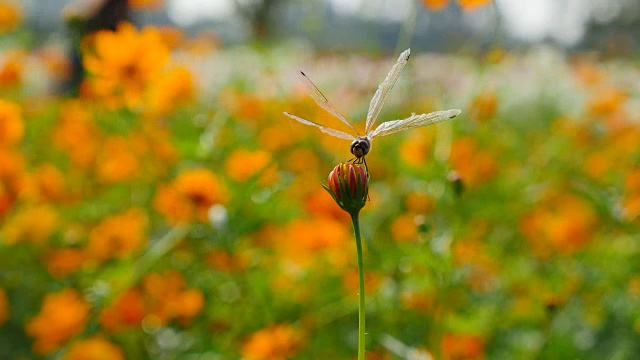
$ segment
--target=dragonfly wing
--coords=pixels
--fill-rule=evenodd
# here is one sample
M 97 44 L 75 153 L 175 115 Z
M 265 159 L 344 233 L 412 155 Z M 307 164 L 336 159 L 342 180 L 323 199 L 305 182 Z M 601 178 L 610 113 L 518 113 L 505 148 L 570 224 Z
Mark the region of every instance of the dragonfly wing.
M 300 77 L 302 81 L 306 86 L 308 90 L 310 96 L 316 103 L 319 106 L 332 115 L 337 118 L 345 124 L 350 128 L 357 134 L 358 133 L 354 126 L 340 113 L 313 83 L 306 75 L 304 72 L 300 71 Z
M 390 91 L 398 79 L 401 72 L 407 63 L 410 56 L 410 49 L 407 49 L 401 54 L 396 63 L 392 68 L 384 80 L 379 86 L 370 103 L 366 121 L 366 126 L 365 133 L 369 133 L 371 131 L 387 97 Z
M 367 135 L 370 140 L 377 136 L 385 136 L 397 132 L 413 128 L 425 126 L 451 119 L 457 116 L 462 112 L 458 109 L 450 109 L 452 110 L 438 111 L 426 114 L 413 115 L 405 119 L 399 120 L 394 120 L 381 123 L 377 128 Z
M 294 115 L 287 112 L 284 112 L 285 115 L 303 124 L 313 126 L 319 128 L 323 132 L 333 136 L 339 138 L 347 140 L 355 140 L 356 137 L 348 133 L 333 129 L 305 119 L 299 117 Z

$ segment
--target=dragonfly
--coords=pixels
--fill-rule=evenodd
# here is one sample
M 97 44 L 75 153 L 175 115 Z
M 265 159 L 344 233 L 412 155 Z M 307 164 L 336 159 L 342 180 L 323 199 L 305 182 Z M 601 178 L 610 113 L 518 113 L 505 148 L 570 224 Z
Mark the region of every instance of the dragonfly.
M 365 157 L 371 150 L 372 140 L 377 137 L 389 135 L 401 131 L 433 124 L 454 118 L 462 112 L 458 109 L 453 109 L 422 114 L 414 114 L 404 119 L 386 121 L 374 128 L 376 121 L 391 90 L 397 81 L 410 56 L 410 49 L 406 49 L 399 57 L 396 63 L 391 69 L 376 91 L 370 103 L 367 115 L 364 135 L 360 134 L 351 122 L 343 115 L 335 107 L 322 93 L 308 77 L 304 72 L 300 71 L 301 80 L 306 86 L 310 97 L 323 109 L 349 127 L 354 133 L 349 133 L 328 127 L 284 111 L 285 115 L 303 124 L 319 128 L 323 132 L 338 138 L 352 141 L 349 151 L 356 157 L 350 160 L 358 164 L 363 163 L 368 172 Z

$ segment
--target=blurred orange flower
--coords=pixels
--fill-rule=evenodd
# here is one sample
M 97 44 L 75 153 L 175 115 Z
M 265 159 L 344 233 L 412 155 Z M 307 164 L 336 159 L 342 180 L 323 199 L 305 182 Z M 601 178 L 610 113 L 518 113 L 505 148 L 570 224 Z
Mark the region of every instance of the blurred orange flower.
M 14 30 L 19 27 L 22 21 L 23 15 L 22 8 L 18 6 L 18 2 L 5 0 L 1 0 L 0 3 L 0 35 Z
M 164 0 L 129 0 L 129 4 L 133 9 L 140 10 L 159 9 L 163 7 L 164 5 Z
M 243 358 L 247 360 L 285 360 L 293 357 L 298 354 L 302 347 L 302 338 L 299 332 L 290 325 L 286 324 L 279 324 L 261 330 L 252 334 L 245 342 L 240 351 Z
M 145 276 L 142 282 L 142 287 L 147 298 L 148 312 L 158 317 L 164 325 L 170 320 L 176 318 L 184 323 L 188 321 L 199 313 L 204 308 L 204 297 L 201 291 L 196 289 L 186 289 L 184 277 L 178 271 L 168 271 L 163 274 L 150 274 Z
M 417 225 L 414 220 L 416 215 L 408 214 L 402 214 L 395 219 L 392 224 L 391 228 L 391 232 L 394 240 L 398 242 L 407 242 L 416 241 L 418 238 L 418 230 Z
M 24 132 L 24 124 L 22 119 L 20 107 L 14 103 L 6 100 L 0 99 L 0 146 L 8 146 L 16 144 L 22 139 Z
M 494 116 L 496 113 L 498 105 L 498 99 L 495 93 L 491 92 L 483 92 L 475 97 L 472 102 L 467 113 L 474 119 L 480 122 L 484 122 Z
M 76 100 L 64 103 L 60 111 L 59 119 L 53 131 L 53 142 L 55 146 L 66 154 L 74 164 L 87 168 L 93 162 L 98 151 L 100 132 L 93 119 L 93 114 L 87 109 L 86 104 Z
M 0 287 L 0 326 L 1 326 L 8 320 L 9 316 L 9 303 L 7 295 L 4 289 Z
M 472 11 L 478 9 L 487 5 L 493 1 L 494 0 L 457 0 L 458 3 L 461 8 L 465 11 Z
M 147 240 L 145 229 L 147 220 L 143 209 L 133 208 L 123 213 L 105 218 L 95 227 L 91 231 L 87 248 L 87 256 L 92 259 L 101 262 L 113 258 L 123 258 L 142 248 L 146 244 Z
M 70 248 L 68 249 L 57 249 L 48 253 L 45 258 L 45 262 L 48 270 L 52 277 L 57 278 L 62 278 L 77 271 L 82 265 L 85 259 L 85 254 L 83 250 Z
M 291 262 L 302 267 L 309 267 L 317 261 L 326 260 L 334 266 L 344 266 L 351 257 L 350 253 L 347 249 L 351 250 L 350 233 L 342 222 L 326 218 L 308 219 L 307 220 L 301 219 L 294 220 L 279 231 L 273 238 L 274 244 L 282 260 Z
M 429 10 L 434 11 L 438 11 L 448 7 L 450 0 L 422 0 L 424 6 Z
M 260 150 L 252 151 L 245 149 L 238 149 L 231 153 L 225 163 L 225 169 L 228 176 L 234 180 L 241 182 L 246 181 L 266 167 L 271 162 L 271 154 L 268 152 Z
M 60 220 L 57 211 L 49 205 L 33 205 L 21 209 L 8 219 L 4 224 L 1 231 L 2 237 L 5 244 L 15 244 L 19 242 L 28 242 L 38 244 L 44 243 L 54 232 L 58 228 Z
M 21 51 L 4 51 L 4 56 L 0 60 L 0 87 L 7 87 L 16 86 L 21 83 L 24 71 L 25 57 L 25 53 Z
M 97 335 L 87 339 L 76 341 L 70 345 L 69 349 L 62 358 L 64 360 L 123 360 L 125 359 L 123 351 L 116 345 L 110 342 L 101 335 Z
M 493 155 L 481 150 L 475 139 L 467 137 L 456 140 L 453 145 L 450 159 L 452 166 L 458 173 L 462 179 L 463 183 L 471 188 L 475 187 L 491 179 L 497 174 L 498 166 Z
M 452 333 L 443 335 L 441 346 L 443 359 L 448 360 L 465 360 L 480 359 L 484 358 L 484 341 L 480 336 L 469 334 L 450 334 Z
M 624 214 L 627 219 L 632 220 L 637 219 L 640 215 L 640 169 L 634 169 L 626 174 L 624 185 L 624 198 L 623 202 Z
M 149 89 L 148 98 L 146 106 L 146 111 L 148 115 L 155 116 L 162 116 L 170 114 L 178 105 L 186 104 L 194 98 L 195 88 L 193 77 L 190 71 L 184 67 L 174 67 L 157 79 Z
M 141 322 L 146 314 L 145 303 L 142 292 L 138 289 L 132 288 L 119 295 L 115 300 L 101 311 L 99 317 L 99 322 L 102 328 L 108 331 L 117 331 L 127 326 L 140 326 Z
M 530 242 L 536 255 L 543 257 L 547 257 L 554 251 L 564 255 L 570 255 L 583 248 L 593 238 L 593 231 L 597 223 L 597 216 L 592 206 L 577 196 L 569 194 L 552 196 L 531 212 L 521 219 L 520 227 L 522 232 Z
M 134 144 L 127 138 L 120 136 L 106 138 L 104 143 L 97 156 L 96 163 L 96 170 L 99 179 L 106 183 L 114 183 L 132 180 L 140 176 L 139 172 L 140 162 L 136 155 L 138 152 L 134 150 Z
M 170 184 L 161 186 L 157 192 L 154 201 L 154 208 L 170 222 L 173 223 L 197 221 L 203 222 L 207 220 L 208 212 L 212 205 L 226 202 L 227 198 L 227 194 L 223 186 L 214 173 L 206 169 L 191 169 L 183 172 Z
M 83 331 L 89 318 L 90 310 L 90 306 L 76 290 L 67 288 L 59 292 L 47 294 L 44 299 L 40 313 L 30 320 L 26 326 L 26 330 L 27 334 L 36 339 L 33 346 L 35 352 L 40 355 L 46 355 L 56 350 L 66 341 L 75 335 Z
M 488 5 L 492 0 L 457 0 L 458 4 L 462 9 L 466 11 L 470 11 L 475 10 L 481 7 Z M 423 4 L 428 10 L 435 11 L 439 11 L 445 8 L 449 5 L 450 0 L 422 0 Z
M 625 102 L 629 95 L 623 90 L 613 87 L 601 87 L 592 97 L 587 106 L 590 112 L 594 115 L 599 115 L 601 116 L 613 113 L 619 110 Z
M 138 108 L 142 103 L 145 92 L 150 83 L 155 80 L 168 62 L 170 53 L 168 48 L 157 30 L 153 28 L 149 28 L 139 31 L 132 25 L 128 23 L 120 23 L 116 31 L 101 31 L 89 37 L 83 62 L 86 69 L 91 75 L 87 83 L 90 93 L 104 100 L 109 107 L 118 107 L 123 105 L 132 109 Z

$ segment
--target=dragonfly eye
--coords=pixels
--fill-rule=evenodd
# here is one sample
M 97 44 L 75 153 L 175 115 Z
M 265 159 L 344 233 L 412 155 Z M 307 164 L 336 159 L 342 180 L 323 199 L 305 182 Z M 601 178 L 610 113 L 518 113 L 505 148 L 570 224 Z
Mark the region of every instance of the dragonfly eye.
M 353 141 L 350 148 L 351 153 L 358 158 L 360 158 L 368 154 L 370 147 L 369 143 L 367 141 L 358 139 L 358 140 Z

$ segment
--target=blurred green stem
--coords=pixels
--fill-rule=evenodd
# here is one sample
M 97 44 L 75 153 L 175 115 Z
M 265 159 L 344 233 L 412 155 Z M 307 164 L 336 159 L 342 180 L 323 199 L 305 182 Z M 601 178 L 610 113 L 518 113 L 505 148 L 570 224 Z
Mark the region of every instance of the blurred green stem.
M 358 360 L 365 360 L 365 299 L 364 276 L 364 269 L 361 237 L 360 232 L 358 212 L 356 212 L 351 214 L 356 242 L 358 261 L 359 289 L 359 316 L 358 339 Z

